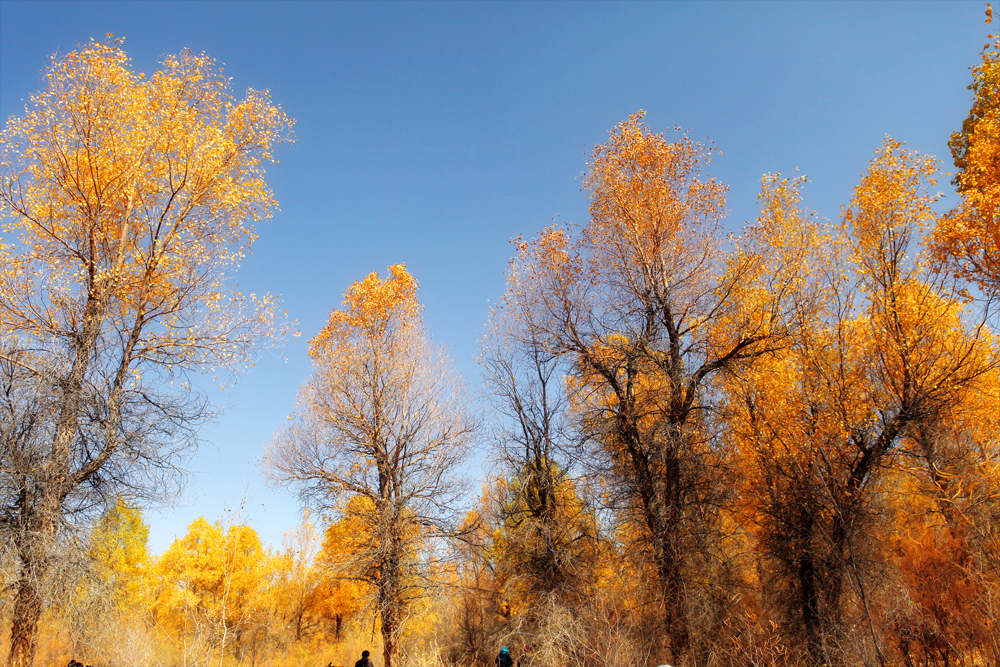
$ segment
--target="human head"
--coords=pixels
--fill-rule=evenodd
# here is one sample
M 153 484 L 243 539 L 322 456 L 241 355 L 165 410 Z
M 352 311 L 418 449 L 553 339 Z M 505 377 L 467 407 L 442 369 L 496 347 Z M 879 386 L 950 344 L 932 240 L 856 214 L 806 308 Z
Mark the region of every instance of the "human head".
M 364 650 L 362 653 L 362 657 L 363 659 L 367 659 L 369 657 L 370 653 L 368 650 Z
M 501 649 L 500 653 L 509 653 L 509 652 L 506 646 L 503 646 Z

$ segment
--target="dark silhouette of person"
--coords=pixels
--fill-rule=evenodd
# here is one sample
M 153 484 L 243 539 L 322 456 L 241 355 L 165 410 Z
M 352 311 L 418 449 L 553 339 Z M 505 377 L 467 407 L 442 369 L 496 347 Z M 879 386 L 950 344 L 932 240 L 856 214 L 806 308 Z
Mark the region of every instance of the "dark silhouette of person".
M 514 667 L 514 663 L 506 646 L 503 646 L 495 660 L 496 667 Z
M 362 658 L 355 663 L 355 667 L 374 667 L 373 662 L 369 659 L 370 653 L 367 649 L 362 652 Z

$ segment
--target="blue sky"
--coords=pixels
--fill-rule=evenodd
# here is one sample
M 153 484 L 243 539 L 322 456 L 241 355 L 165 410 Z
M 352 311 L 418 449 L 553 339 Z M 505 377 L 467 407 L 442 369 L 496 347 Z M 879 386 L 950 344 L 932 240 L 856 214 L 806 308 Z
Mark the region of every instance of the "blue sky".
M 227 411 L 201 433 L 207 444 L 188 466 L 195 474 L 185 497 L 172 507 L 149 511 L 152 550 L 159 553 L 197 517 L 218 518 L 225 509 L 241 513 L 273 547 L 300 516 L 291 494 L 267 489 L 256 467 L 266 442 L 293 408 L 298 387 L 311 373 L 304 348 L 351 282 L 402 261 L 420 282 L 426 321 L 436 342 L 448 346 L 473 388 L 479 383 L 475 352 L 490 306 L 502 294 L 511 236 L 531 236 L 553 220 L 585 222 L 588 203 L 579 189 L 588 154 L 613 126 L 641 107 L 649 127 L 661 131 L 679 124 L 697 139 L 710 138 L 721 149 L 709 172 L 730 186 L 728 223 L 733 232 L 754 215 L 761 174 L 798 169 L 809 176 L 803 204 L 835 220 L 880 142 L 887 134 L 950 164 L 946 141 L 969 111 L 968 81 L 987 33 L 982 2 L 613 2 L 155 2 L 34 2 L 1 0 L 0 5 L 0 116 L 21 115 L 28 95 L 42 88 L 41 72 L 54 52 L 65 53 L 108 32 L 121 36 L 137 70 L 153 71 L 161 57 L 187 48 L 213 56 L 224 66 L 236 92 L 266 88 L 296 121 L 297 143 L 281 149 L 268 177 L 282 208 L 260 228 L 260 238 L 237 278 L 243 290 L 278 294 L 303 335 L 263 358 L 235 387 L 212 393 Z M 483 474 L 479 458 L 469 469 L 473 477 Z

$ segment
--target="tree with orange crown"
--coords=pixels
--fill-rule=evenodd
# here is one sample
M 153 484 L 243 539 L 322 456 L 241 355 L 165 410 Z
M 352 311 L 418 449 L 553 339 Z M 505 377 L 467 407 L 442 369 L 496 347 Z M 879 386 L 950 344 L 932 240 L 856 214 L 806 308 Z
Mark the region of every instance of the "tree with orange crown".
M 332 310 L 327 326 L 309 342 L 315 373 L 301 390 L 301 411 L 291 424 L 277 434 L 266 458 L 267 473 L 275 483 L 295 485 L 304 501 L 340 515 L 347 524 L 363 527 L 354 532 L 349 547 L 338 554 L 335 575 L 367 583 L 382 630 L 384 667 L 393 667 L 410 610 L 429 585 L 419 556 L 420 542 L 445 530 L 454 504 L 464 490 L 454 476 L 464 457 L 476 424 L 467 411 L 459 378 L 443 350 L 432 345 L 424 329 L 415 280 L 402 265 L 392 265 L 385 281 L 376 272 L 349 287 L 341 309 Z
M 948 143 L 958 171 L 953 180 L 961 198 L 960 204 L 937 222 L 930 237 L 930 245 L 935 259 L 991 295 L 1000 292 L 1000 36 L 991 34 L 987 36 L 994 41 L 985 45 L 981 53 L 982 63 L 973 68 L 973 81 L 968 87 L 974 94 L 972 107 L 960 130 L 953 133 Z M 987 26 L 992 22 L 992 7 L 987 3 Z
M 177 454 L 196 442 L 194 427 L 207 414 L 203 400 L 186 385 L 186 374 L 203 368 L 239 371 L 262 342 L 284 327 L 275 321 L 273 299 L 242 295 L 227 288 L 227 281 L 256 237 L 252 223 L 266 218 L 276 203 L 264 178 L 263 162 L 271 159 L 276 144 L 290 137 L 290 119 L 262 92 L 250 90 L 241 102 L 231 97 L 228 81 L 208 57 L 187 52 L 164 58 L 161 69 L 148 77 L 132 71 L 120 41 L 108 38 L 51 60 L 44 90 L 33 96 L 24 116 L 10 119 L 0 137 L 0 214 L 4 219 L 0 250 L 0 380 L 4 388 L 0 425 L 0 486 L 3 527 L 20 562 L 12 615 L 10 665 L 20 667 L 31 665 L 54 543 L 73 513 L 100 508 L 120 493 L 136 496 L 156 492 L 155 484 L 176 469 Z
M 912 256 L 918 229 L 935 219 L 930 189 L 937 173 L 934 159 L 903 148 L 899 142 L 886 138 L 857 187 L 838 228 L 821 225 L 801 214 L 797 182 L 775 176 L 765 178 L 761 225 L 806 230 L 808 281 L 794 287 L 813 294 L 796 313 L 802 322 L 785 346 L 738 373 L 726 376 L 722 385 L 729 398 L 725 413 L 742 484 L 740 501 L 749 533 L 753 535 L 762 573 L 770 580 L 768 602 L 781 612 L 790 646 L 802 651 L 806 665 L 845 665 L 843 645 L 848 638 L 863 638 L 880 664 L 887 664 L 886 623 L 879 624 L 872 564 L 886 533 L 887 498 L 897 494 L 900 471 L 929 476 L 947 521 L 951 523 L 948 485 L 961 486 L 956 469 L 943 464 L 947 440 L 966 440 L 965 452 L 975 459 L 968 442 L 989 443 L 969 428 L 971 422 L 988 423 L 983 405 L 995 400 L 996 374 L 1000 364 L 993 335 L 952 294 L 950 277 L 929 270 L 921 258 Z M 784 263 L 781 244 L 775 244 L 774 264 L 765 275 Z
M 771 279 L 770 289 L 755 289 L 771 249 L 766 243 L 736 254 L 729 263 L 717 238 L 725 206 L 725 185 L 701 175 L 713 151 L 683 136 L 672 142 L 644 127 L 641 111 L 611 130 L 609 142 L 595 147 L 585 185 L 591 195 L 590 220 L 580 231 L 549 227 L 533 242 L 518 242 L 519 253 L 512 262 L 505 302 L 522 320 L 527 342 L 564 364 L 572 406 L 587 438 L 599 444 L 597 461 L 606 477 L 609 499 L 633 529 L 629 553 L 640 554 L 655 573 L 655 631 L 677 662 L 692 651 L 689 596 L 696 586 L 691 557 L 713 538 L 723 489 L 717 448 L 711 447 L 710 384 L 714 376 L 734 370 L 781 345 L 790 325 L 789 285 L 799 280 L 803 269 L 790 242 L 787 265 Z M 716 323 L 723 319 L 734 325 L 727 335 L 720 335 Z

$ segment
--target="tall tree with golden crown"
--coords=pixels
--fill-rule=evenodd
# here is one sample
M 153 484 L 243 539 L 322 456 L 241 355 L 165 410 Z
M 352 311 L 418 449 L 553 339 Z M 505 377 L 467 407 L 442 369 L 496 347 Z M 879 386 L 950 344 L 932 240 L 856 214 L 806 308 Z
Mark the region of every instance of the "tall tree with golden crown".
M 9 120 L 0 138 L 0 212 L 4 220 L 0 246 L 0 363 L 5 390 L 0 424 L 3 527 L 20 561 L 11 632 L 10 665 L 31 665 L 49 563 L 49 549 L 70 513 L 102 505 L 118 493 L 143 494 L 175 468 L 179 451 L 196 441 L 192 427 L 206 415 L 204 401 L 186 385 L 185 374 L 205 368 L 238 371 L 276 328 L 272 298 L 234 293 L 226 283 L 256 236 L 253 223 L 267 217 L 275 202 L 262 169 L 277 143 L 289 137 L 291 121 L 263 92 L 250 90 L 241 102 L 231 96 L 228 81 L 208 57 L 187 52 L 164 58 L 161 69 L 149 76 L 133 72 L 119 40 L 109 39 L 54 58 L 46 73 L 46 88 L 32 97 L 24 116 Z
M 728 264 L 720 239 L 726 186 L 702 175 L 713 151 L 683 136 L 672 142 L 644 127 L 641 111 L 611 130 L 609 142 L 595 147 L 585 185 L 591 196 L 590 221 L 580 229 L 548 228 L 532 242 L 520 242 L 508 276 L 507 304 L 520 315 L 532 345 L 563 362 L 576 415 L 590 441 L 596 443 L 610 499 L 632 528 L 628 552 L 645 557 L 656 575 L 657 598 L 649 607 L 660 609 L 655 631 L 678 662 L 692 650 L 689 597 L 697 586 L 691 574 L 692 556 L 707 551 L 724 487 L 709 421 L 711 379 L 774 349 L 787 334 L 789 309 L 787 285 L 795 280 L 798 263 L 774 277 L 773 289 L 752 291 L 770 247 L 744 251 Z M 729 336 L 718 336 L 715 322 L 724 318 L 735 325 Z
M 376 272 L 353 284 L 346 293 L 342 309 L 333 309 L 326 327 L 309 342 L 315 373 L 301 390 L 301 413 L 277 435 L 265 461 L 269 476 L 277 483 L 297 486 L 304 501 L 337 514 L 359 528 L 351 535 L 351 547 L 336 560 L 336 575 L 368 584 L 382 629 L 384 667 L 393 667 L 409 612 L 427 589 L 425 570 L 418 557 L 421 541 L 445 528 L 462 489 L 455 476 L 476 425 L 467 411 L 460 381 L 444 351 L 431 343 L 423 325 L 416 281 L 402 265 L 392 265 L 385 281 Z

